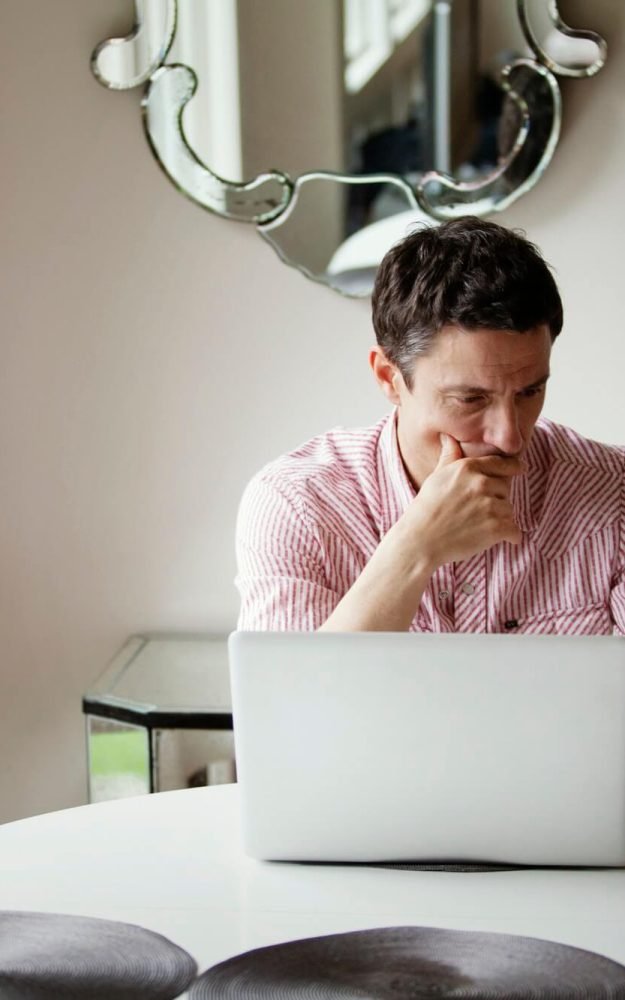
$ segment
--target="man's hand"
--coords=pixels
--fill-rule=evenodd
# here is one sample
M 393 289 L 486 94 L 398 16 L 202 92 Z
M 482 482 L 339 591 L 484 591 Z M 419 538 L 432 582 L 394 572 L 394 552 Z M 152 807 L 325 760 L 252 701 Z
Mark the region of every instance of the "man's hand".
M 400 518 L 386 534 L 358 578 L 322 627 L 326 631 L 401 631 L 409 628 L 428 582 L 437 567 L 447 562 L 463 560 L 503 540 L 518 544 L 522 534 L 514 519 L 509 494 L 511 477 L 524 471 L 520 459 L 494 456 L 466 458 L 456 440 L 446 435 L 441 435 L 442 450 L 436 467 L 423 483 L 418 494 Z
M 419 540 L 419 549 L 433 568 L 448 562 L 463 560 L 504 540 L 517 544 L 521 539 L 521 531 L 514 520 L 513 509 L 509 499 L 511 477 L 524 471 L 519 458 L 492 456 L 466 459 L 456 439 L 441 433 L 441 452 L 437 466 L 422 484 L 418 494 L 405 513 L 406 524 Z

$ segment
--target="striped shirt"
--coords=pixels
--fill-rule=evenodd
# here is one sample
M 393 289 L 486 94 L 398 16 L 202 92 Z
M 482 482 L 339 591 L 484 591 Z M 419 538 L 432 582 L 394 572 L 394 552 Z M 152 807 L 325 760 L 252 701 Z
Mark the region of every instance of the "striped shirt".
M 468 559 L 440 566 L 432 575 L 410 627 L 419 632 L 625 633 L 625 449 L 593 442 L 556 423 L 542 418 L 537 424 L 527 453 L 528 472 L 513 478 L 510 497 L 523 540 L 517 546 L 504 541 Z M 396 434 L 395 417 L 393 413 L 369 429 L 335 429 L 308 442 L 262 469 L 244 491 L 237 523 L 237 585 L 242 599 L 238 628 L 248 630 L 313 630 L 321 626 L 360 574 L 386 532 L 397 521 L 416 494 L 401 460 Z

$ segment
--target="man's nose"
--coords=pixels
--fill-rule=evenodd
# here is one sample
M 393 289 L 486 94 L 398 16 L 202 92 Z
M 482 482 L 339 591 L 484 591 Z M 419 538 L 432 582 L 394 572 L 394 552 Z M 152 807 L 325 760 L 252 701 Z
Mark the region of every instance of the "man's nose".
M 524 443 L 519 424 L 519 418 L 515 405 L 503 406 L 492 414 L 492 419 L 487 431 L 487 443 L 495 447 L 504 454 L 512 456 L 519 454 L 523 447 Z

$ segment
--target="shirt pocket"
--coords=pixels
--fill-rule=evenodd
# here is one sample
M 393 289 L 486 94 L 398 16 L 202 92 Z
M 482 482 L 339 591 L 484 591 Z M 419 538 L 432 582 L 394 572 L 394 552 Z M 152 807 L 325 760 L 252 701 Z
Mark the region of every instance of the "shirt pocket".
M 609 608 L 606 604 L 600 603 L 563 609 L 546 609 L 517 619 L 511 618 L 505 621 L 502 631 L 508 631 L 512 634 L 568 634 L 577 635 L 600 634 L 613 634 L 614 627 Z

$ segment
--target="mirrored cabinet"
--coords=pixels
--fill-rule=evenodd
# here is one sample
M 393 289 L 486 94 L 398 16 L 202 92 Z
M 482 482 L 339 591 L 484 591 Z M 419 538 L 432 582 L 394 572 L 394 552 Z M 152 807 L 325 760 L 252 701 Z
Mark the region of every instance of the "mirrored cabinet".
M 130 637 L 83 698 L 87 744 L 89 801 L 94 802 L 200 785 L 219 784 L 236 781 L 226 635 L 143 634 Z

